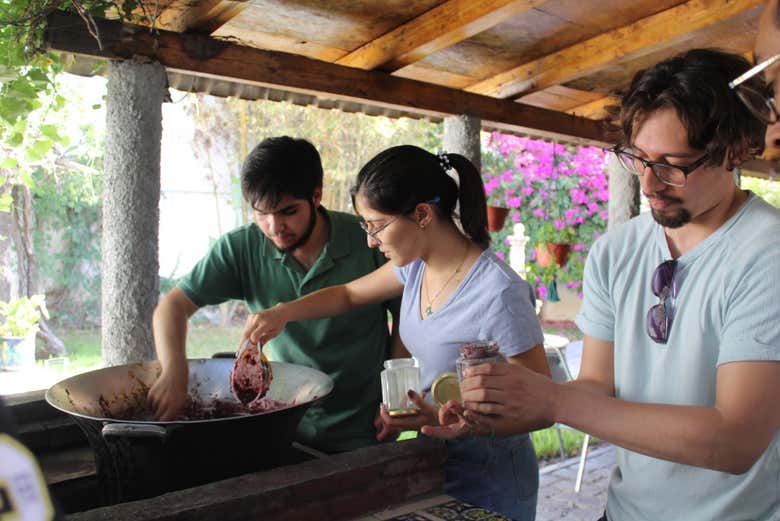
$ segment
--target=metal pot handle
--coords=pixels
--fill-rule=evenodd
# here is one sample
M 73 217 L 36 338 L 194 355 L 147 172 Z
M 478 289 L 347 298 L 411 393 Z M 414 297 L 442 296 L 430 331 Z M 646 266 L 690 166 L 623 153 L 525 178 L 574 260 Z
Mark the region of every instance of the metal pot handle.
M 159 425 L 136 423 L 108 423 L 103 426 L 101 433 L 104 438 L 109 437 L 124 436 L 140 438 L 146 438 L 155 437 L 164 440 L 168 435 L 166 428 Z
M 101 430 L 104 445 L 113 464 L 107 466 L 102 470 L 108 474 L 110 479 L 103 480 L 105 498 L 110 504 L 154 496 L 169 489 L 169 477 L 166 447 L 169 433 L 166 428 L 160 425 L 139 423 L 106 423 Z

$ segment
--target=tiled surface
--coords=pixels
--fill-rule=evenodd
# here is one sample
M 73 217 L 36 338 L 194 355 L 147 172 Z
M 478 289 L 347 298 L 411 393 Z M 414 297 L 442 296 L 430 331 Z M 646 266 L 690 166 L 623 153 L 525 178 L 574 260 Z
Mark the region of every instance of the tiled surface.
M 388 509 L 359 519 L 355 521 L 478 521 L 513 521 L 496 513 L 468 504 L 445 495 L 440 495 L 408 503 L 392 509 Z

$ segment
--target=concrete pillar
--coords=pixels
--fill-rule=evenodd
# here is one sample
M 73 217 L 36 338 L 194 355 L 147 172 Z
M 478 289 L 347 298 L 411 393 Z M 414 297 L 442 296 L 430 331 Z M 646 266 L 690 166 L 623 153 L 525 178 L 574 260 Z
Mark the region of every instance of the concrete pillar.
M 607 165 L 607 170 L 609 178 L 609 198 L 608 209 L 609 215 L 608 230 L 627 221 L 633 217 L 639 214 L 640 204 L 640 188 L 639 177 L 633 174 L 628 172 L 622 167 L 614 154 L 610 154 Z
M 165 70 L 160 64 L 119 61 L 109 64 L 105 153 L 105 172 L 103 196 L 102 273 L 102 355 L 106 366 L 117 365 L 154 358 L 151 316 L 159 294 L 159 262 L 158 255 L 162 103 L 167 95 Z
M 466 157 L 474 164 L 478 171 L 481 171 L 481 146 L 480 139 L 481 121 L 479 118 L 466 115 L 447 116 L 444 120 L 444 133 L 442 142 L 443 150 L 449 153 L 457 153 Z

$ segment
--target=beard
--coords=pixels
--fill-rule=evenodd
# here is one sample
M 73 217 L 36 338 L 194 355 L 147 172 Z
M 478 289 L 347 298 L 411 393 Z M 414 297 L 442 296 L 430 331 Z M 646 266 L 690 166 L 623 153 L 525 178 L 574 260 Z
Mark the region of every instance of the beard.
M 680 208 L 673 212 L 665 212 L 657 210 L 651 210 L 651 214 L 656 222 L 664 227 L 674 229 L 679 228 L 690 222 L 692 218 L 690 212 L 684 208 Z
M 310 215 L 309 223 L 306 230 L 297 241 L 287 247 L 277 249 L 285 253 L 291 253 L 306 244 L 306 242 L 310 239 L 316 224 L 316 217 L 317 211 L 312 200 L 308 200 Z

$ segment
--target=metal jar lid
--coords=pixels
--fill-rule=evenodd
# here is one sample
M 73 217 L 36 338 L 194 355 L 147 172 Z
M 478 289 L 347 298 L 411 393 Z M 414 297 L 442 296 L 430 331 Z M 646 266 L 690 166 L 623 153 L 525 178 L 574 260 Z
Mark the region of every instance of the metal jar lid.
M 433 400 L 438 406 L 442 406 L 451 400 L 461 402 L 460 388 L 457 374 L 452 372 L 440 374 L 433 383 L 431 389 Z

